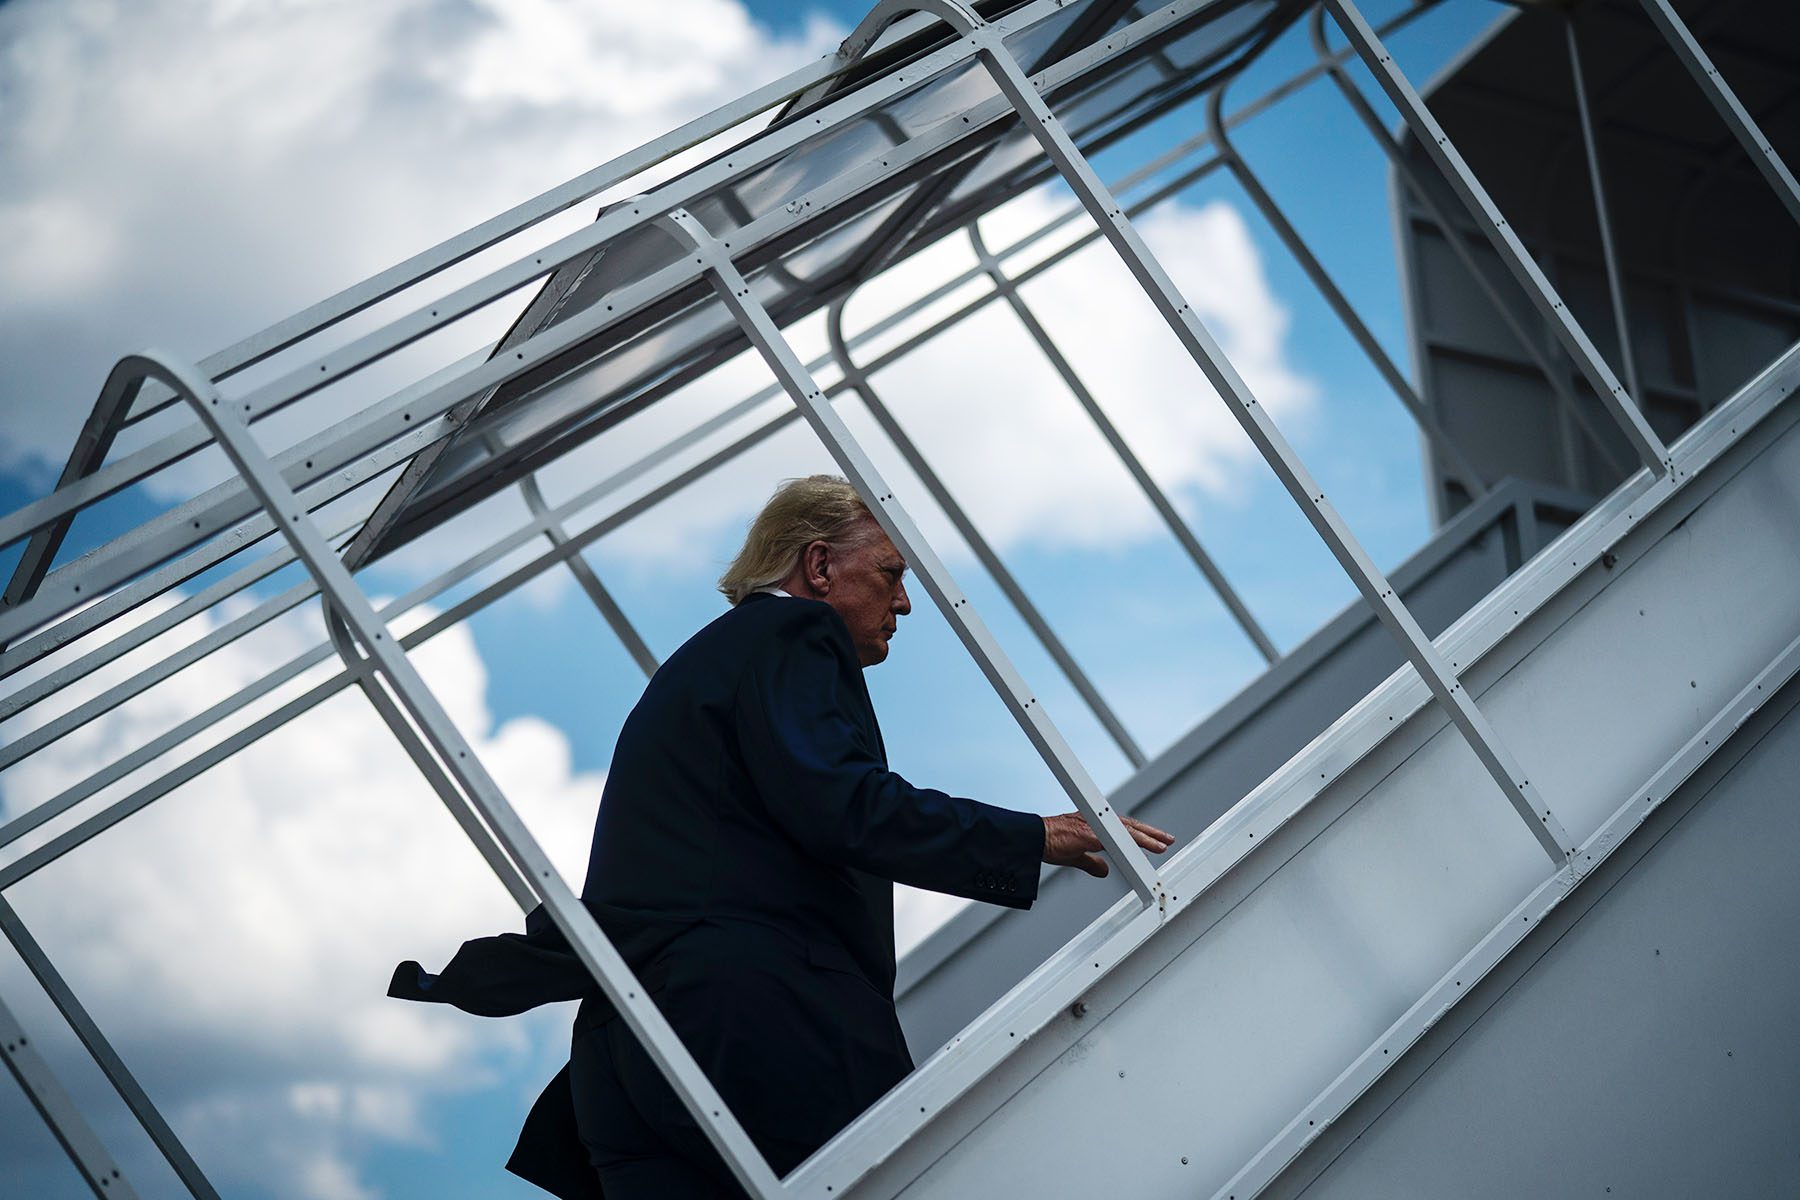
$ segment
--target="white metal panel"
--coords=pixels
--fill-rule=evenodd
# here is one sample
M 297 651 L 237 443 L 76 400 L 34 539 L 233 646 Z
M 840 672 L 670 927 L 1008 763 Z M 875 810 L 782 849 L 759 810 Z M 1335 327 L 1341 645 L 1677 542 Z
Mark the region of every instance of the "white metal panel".
M 1521 664 L 1529 677 L 1510 687 L 1503 681 L 1486 699 L 1495 721 L 1575 837 L 1586 839 L 1675 746 L 1682 744 L 1793 636 L 1800 607 L 1800 500 L 1800 439 L 1790 435 L 1766 450 L 1743 476 L 1703 505 L 1641 561 L 1620 565 L 1605 591 L 1553 635 L 1537 653 L 1558 662 L 1553 684 L 1530 681 L 1539 672 Z M 1580 729 L 1578 740 L 1562 734 Z
M 1357 1050 L 1373 1041 L 1471 944 L 1530 891 L 1546 872 L 1543 856 L 1456 730 L 1445 727 L 1387 778 L 1373 779 L 1387 764 L 1377 759 L 1345 776 L 1333 789 L 1373 790 L 1041 1076 L 906 1195 L 951 1197 L 1004 1188 L 1009 1178 L 1027 1194 L 1089 1194 L 1117 1164 L 1095 1163 L 1098 1174 L 1071 1186 L 1068 1162 L 1029 1150 L 1088 1138 L 1129 1148 L 1133 1195 L 1204 1195 L 1252 1156 Z
M 1047 1061 L 1050 1044 L 1069 1036 L 1072 1019 L 1050 1025 L 1035 1068 L 995 1071 L 967 1101 L 964 1136 L 923 1139 L 943 1151 L 902 1194 L 925 1197 L 1001 1194 L 1090 1195 L 1115 1191 L 1124 1177 L 1134 1197 L 1207 1195 L 1225 1183 L 1300 1113 L 1547 877 L 1543 860 L 1459 738 L 1428 708 L 1409 723 L 1440 725 L 1423 747 L 1409 752 L 1403 731 L 1325 789 L 1313 807 L 1352 806 L 1324 824 L 1297 824 L 1240 865 L 1248 896 L 1187 907 L 1133 957 L 1172 958 L 1113 1008 L 1096 1003 L 1092 1029 Z M 1493 652 L 1496 663 L 1518 658 L 1483 695 L 1505 737 L 1519 745 L 1554 803 L 1577 804 L 1590 831 L 1651 777 L 1793 639 L 1800 622 L 1800 557 L 1792 545 L 1800 433 L 1787 420 L 1785 433 L 1716 464 L 1715 474 L 1621 543 L 1612 566 L 1597 561 L 1583 573 L 1590 596 L 1555 627 L 1527 622 Z M 870 1181 L 870 1195 L 894 1191 L 892 1175 Z
M 1419 1052 L 1432 1061 L 1422 1076 L 1366 1096 L 1337 1142 L 1311 1162 L 1302 1161 L 1274 1193 L 1317 1200 L 1455 1196 L 1460 1200 L 1584 1197 L 1782 1197 L 1800 1195 L 1800 1158 L 1792 1134 L 1800 1111 L 1800 1039 L 1793 1035 L 1800 1002 L 1800 960 L 1784 951 L 1800 918 L 1800 876 L 1791 863 L 1800 832 L 1794 780 L 1800 765 L 1800 693 L 1793 686 L 1735 738 L 1724 759 L 1745 742 L 1744 755 L 1722 772 L 1709 768 L 1684 788 L 1642 833 L 1655 843 L 1594 882 L 1605 890 L 1572 921 L 1545 928 L 1522 950 L 1528 969 L 1475 998 L 1479 1011 L 1469 1022 L 1446 1023 Z

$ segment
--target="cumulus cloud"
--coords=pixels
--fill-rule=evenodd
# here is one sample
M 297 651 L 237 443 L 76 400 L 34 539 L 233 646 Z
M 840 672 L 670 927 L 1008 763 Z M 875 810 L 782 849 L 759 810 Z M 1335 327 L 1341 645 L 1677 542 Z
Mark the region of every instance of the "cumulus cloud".
M 877 393 L 990 542 L 1005 552 L 1025 544 L 1059 549 L 1114 550 L 1163 534 L 1161 521 L 1012 311 L 994 302 L 874 377 Z M 1025 286 L 1024 297 L 1155 480 L 1191 511 L 1201 499 L 1232 505 L 1244 494 L 1249 473 L 1264 469 L 1260 456 L 1107 244 L 1093 244 Z M 1289 312 L 1274 294 L 1242 215 L 1223 201 L 1202 206 L 1167 204 L 1138 222 L 1142 233 L 1268 413 L 1288 430 L 1304 426 L 1316 409 L 1317 385 L 1288 361 Z M 690 567 L 693 546 L 729 542 L 780 476 L 837 468 L 808 428 L 796 424 L 609 539 L 613 553 L 640 566 Z M 652 410 L 546 472 L 566 494 L 768 384 L 768 368 L 748 352 L 689 387 L 660 411 Z M 851 335 L 960 273 L 974 258 L 952 238 L 867 284 L 848 309 L 846 327 Z M 852 431 L 908 505 L 926 535 L 956 567 L 964 558 L 960 541 L 856 397 L 848 393 L 837 402 Z M 1052 219 L 1062 208 L 1046 189 L 1023 197 L 991 221 L 990 245 L 1002 247 Z M 870 344 L 865 362 L 981 292 L 970 286 Z M 785 399 L 767 406 L 682 460 L 685 465 L 782 410 Z M 824 382 L 838 377 L 829 364 L 818 372 Z
M 815 19 L 793 36 L 772 36 L 734 0 L 667 0 L 652 6 L 549 0 L 264 0 L 15 0 L 0 7 L 0 374 L 0 471 L 60 465 L 109 367 L 124 352 L 153 344 L 196 359 L 829 50 L 842 33 Z M 491 340 L 515 312 L 495 312 L 449 340 L 463 353 Z M 588 203 L 567 218 L 579 225 L 595 208 Z
M 994 303 L 935 345 L 897 363 L 880 380 L 884 396 L 942 475 L 954 482 L 991 540 L 1104 549 L 1140 539 L 1159 529 L 1158 519 L 1035 343 L 1005 304 Z M 1241 492 L 1246 470 L 1262 461 L 1108 244 L 1098 241 L 1025 286 L 1022 295 L 1157 482 L 1175 494 L 1230 500 Z M 1276 421 L 1293 423 L 1309 416 L 1316 387 L 1285 360 L 1288 313 L 1274 295 L 1241 215 L 1224 202 L 1203 206 L 1165 205 L 1139 221 L 1140 230 L 1187 299 Z M 1043 191 L 1021 198 L 984 225 L 991 246 L 1003 246 L 1048 222 L 1062 207 Z
M 771 37 L 732 0 L 679 0 L 652 8 L 531 0 L 404 0 L 373 6 L 314 0 L 267 4 L 25 0 L 0 9 L 0 67 L 10 82 L 19 135 L 0 149 L 0 381 L 10 409 L 0 468 L 59 461 L 106 365 L 124 347 L 157 342 L 197 355 L 655 134 L 827 48 L 840 31 L 817 19 L 791 39 Z M 1157 520 L 1009 313 L 998 304 L 883 375 L 883 394 L 997 545 L 1102 546 L 1156 536 Z M 1155 476 L 1178 496 L 1232 499 L 1253 453 L 1108 248 L 1098 244 L 1034 283 L 1027 295 Z M 1217 202 L 1200 209 L 1167 204 L 1142 226 L 1177 281 L 1278 418 L 1305 419 L 1314 387 L 1286 363 L 1287 312 L 1273 294 L 1241 217 Z M 623 557 L 655 566 L 694 542 L 728 538 L 776 476 L 830 465 L 807 431 L 798 428 L 609 544 Z M 565 465 L 564 476 L 591 481 L 595 462 L 611 468 L 770 380 L 764 366 L 748 354 Z M 874 319 L 973 260 L 952 245 L 906 262 L 856 300 L 851 322 Z M 487 344 L 516 310 L 504 305 L 410 360 L 419 370 Z M 992 244 L 1003 245 L 1068 203 L 1043 191 L 1021 199 L 986 223 Z M 907 475 L 850 403 L 852 424 L 901 483 Z M 371 398 L 368 390 L 320 403 L 310 425 L 346 414 Z M 378 377 L 391 387 L 403 377 L 398 363 Z M 928 533 L 947 532 L 922 503 Z M 441 565 L 444 555 L 424 552 L 414 565 Z
M 0 11 L 0 471 L 43 477 L 63 459 L 108 367 L 124 351 L 155 343 L 195 359 L 830 49 L 843 30 L 816 19 L 784 38 L 757 26 L 735 0 L 665 0 L 653 6 L 558 0 L 10 0 Z M 158 1064 L 182 1128 L 234 1172 L 263 1179 L 275 1127 L 287 1194 L 334 1199 L 368 1194 L 357 1165 L 365 1139 L 424 1143 L 423 1098 L 493 1079 L 498 1064 L 533 1052 L 531 1026 L 487 1024 L 382 1001 L 379 986 L 397 958 L 441 959 L 466 935 L 511 926 L 517 914 L 362 700 L 347 694 L 235 758 L 20 887 L 16 898 L 133 1060 Z M 996 544 L 1100 547 L 1153 535 L 1156 520 L 1008 313 L 998 305 L 877 379 L 887 400 Z M 1094 247 L 1031 285 L 1027 296 L 1152 471 L 1181 498 L 1231 497 L 1254 456 L 1110 251 Z M 1314 389 L 1286 360 L 1287 319 L 1235 210 L 1168 206 L 1142 223 L 1147 237 L 1278 420 L 1305 420 Z M 572 771 L 566 735 L 534 717 L 496 723 L 486 704 L 486 672 L 466 633 L 450 632 L 418 656 L 419 664 L 566 873 L 578 878 L 600 780 Z M 306 645 L 307 627 L 282 623 L 5 774 L 6 811 L 13 814 L 81 778 L 96 759 L 151 736 Z M 800 425 L 607 543 L 645 568 L 693 570 L 692 545 L 727 539 L 778 476 L 830 467 L 814 437 Z M 768 383 L 766 369 L 746 355 L 562 469 L 565 492 L 697 418 Z M 949 245 L 904 264 L 851 307 L 852 331 L 972 261 Z M 902 890 L 897 917 L 902 948 L 927 934 L 958 902 Z M 988 222 L 994 246 L 1050 215 L 1060 203 L 1039 192 Z M 489 342 L 513 317 L 509 308 L 430 348 L 434 365 Z M 845 401 L 846 418 L 909 497 L 920 495 L 859 406 Z M 216 626 L 191 622 L 134 657 L 136 665 Z M 942 521 L 920 504 L 927 535 L 953 548 Z M 557 228 L 588 220 L 587 204 Z
M 296 1200 L 358 1200 L 379 1195 L 359 1170 L 365 1152 L 383 1143 L 432 1149 L 438 1137 L 423 1110 L 432 1099 L 497 1086 L 506 1074 L 558 1056 L 567 1025 L 551 1011 L 513 1022 L 483 1022 L 448 1010 L 391 1001 L 382 994 L 393 964 L 408 957 L 439 964 L 467 937 L 519 927 L 517 910 L 367 703 L 353 691 L 336 696 L 28 878 L 8 895 L 211 1175 Z M 487 703 L 488 672 L 465 626 L 457 625 L 412 653 L 423 676 L 565 878 L 579 888 L 603 779 L 573 770 L 568 735 L 536 716 L 497 723 Z M 0 782 L 0 819 L 11 818 L 74 785 L 125 747 L 139 745 L 317 644 L 317 620 L 286 618 L 214 654 L 8 770 Z M 215 629 L 226 616 L 203 613 L 16 718 L 7 734 L 15 739 Z M 897 923 L 903 952 L 961 906 L 951 898 L 899 888 Z M 210 742 L 325 677 L 323 665 L 201 740 Z M 148 779 L 154 768 L 99 793 L 103 802 Z M 514 1116 L 510 1092 L 495 1099 L 498 1122 Z M 9 688 L 28 684 L 53 661 L 9 681 Z M 44 839 L 51 827 L 8 850 L 7 857 Z M 137 614 L 144 620 L 174 601 L 165 599 Z
M 492 1084 L 503 1067 L 536 1054 L 534 1035 L 553 1037 L 555 1021 L 480 1022 L 447 1010 L 390 1001 L 383 994 L 393 963 L 409 957 L 440 963 L 463 938 L 519 926 L 519 913 L 365 701 L 343 693 L 25 880 L 9 895 L 211 1172 L 281 1195 L 323 1200 L 371 1195 L 358 1173 L 358 1153 L 372 1143 L 432 1144 L 420 1107 L 429 1098 Z M 417 665 L 560 870 L 579 887 L 602 779 L 572 771 L 568 738 L 543 720 L 524 716 L 497 725 L 486 705 L 487 674 L 467 630 L 458 626 L 415 652 Z M 182 675 L 9 770 L 4 777 L 4 813 L 15 815 L 74 783 L 127 746 L 273 668 L 307 645 L 315 631 L 293 620 L 220 651 Z M 90 695 L 217 624 L 204 615 L 78 685 Z

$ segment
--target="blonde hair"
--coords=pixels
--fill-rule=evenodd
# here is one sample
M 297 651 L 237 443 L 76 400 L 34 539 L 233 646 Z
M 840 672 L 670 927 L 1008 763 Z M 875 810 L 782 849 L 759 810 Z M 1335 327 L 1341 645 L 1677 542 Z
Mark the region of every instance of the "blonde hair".
M 718 581 L 718 589 L 734 607 L 749 595 L 782 582 L 795 570 L 805 546 L 820 539 L 840 549 L 864 545 L 878 528 L 867 506 L 851 485 L 841 477 L 827 474 L 784 480 L 750 525 L 743 547 Z

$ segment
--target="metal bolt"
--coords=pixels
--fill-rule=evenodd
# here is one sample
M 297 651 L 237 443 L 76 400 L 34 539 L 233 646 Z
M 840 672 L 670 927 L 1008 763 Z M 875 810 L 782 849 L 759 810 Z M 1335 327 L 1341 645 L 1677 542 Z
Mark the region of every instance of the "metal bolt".
M 1077 1019 L 1087 1016 L 1088 1008 L 1085 1002 L 1077 1000 L 1071 1007 L 1070 1011 L 1072 1016 Z

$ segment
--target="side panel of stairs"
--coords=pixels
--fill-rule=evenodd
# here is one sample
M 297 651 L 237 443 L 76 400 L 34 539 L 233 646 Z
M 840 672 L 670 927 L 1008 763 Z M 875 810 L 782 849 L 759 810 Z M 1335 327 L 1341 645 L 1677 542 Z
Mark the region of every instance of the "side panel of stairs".
M 1345 610 L 1124 784 L 1111 798 L 1115 806 L 1190 841 L 1401 665 L 1400 649 L 1360 600 Z M 897 991 L 901 1018 L 913 1051 L 921 1057 L 941 1046 L 1003 993 L 1008 983 L 1032 970 L 1124 894 L 1124 884 L 1063 871 L 1046 871 L 1037 902 L 1029 912 L 972 904 L 901 962 Z M 1445 629 L 1572 522 L 1586 505 L 1582 499 L 1544 485 L 1511 480 L 1451 521 L 1392 574 L 1392 581 L 1425 629 L 1434 635 Z
M 1249 1196 L 1261 1190 L 1449 1012 L 1550 913 L 1578 876 L 1555 868 L 1435 705 L 1395 701 L 1424 690 L 1406 673 L 1392 678 L 1215 828 L 1188 856 L 1231 865 L 1218 877 L 1177 860 L 1166 869 L 1172 891 L 1206 888 L 1046 1024 L 1024 1028 L 1009 1053 L 852 1189 L 857 1196 Z M 1620 492 L 1559 543 L 1586 547 L 1558 563 L 1550 552 L 1502 586 L 1470 619 L 1502 632 L 1463 678 L 1564 825 L 1584 845 L 1574 871 L 1591 871 L 1783 685 L 1800 655 L 1800 440 L 1796 350 L 1696 431 L 1680 488 L 1655 507 L 1640 492 Z M 1258 803 L 1276 794 L 1303 798 L 1260 825 Z M 1721 895 L 1745 892 L 1746 880 L 1700 877 Z M 1604 1055 L 1567 1061 L 1566 1071 L 1608 1071 Z M 1800 998 L 1788 994 L 1762 1011 L 1791 1014 Z M 1345 732 L 1382 732 L 1366 753 Z M 1760 1032 L 1793 1038 L 1786 1015 Z
M 1792 683 L 1492 975 L 1288 1170 L 1268 1194 L 1322 1200 L 1455 1196 L 1463 1200 L 1513 1200 L 1517 1197 L 1800 1197 L 1800 958 L 1794 946 L 1800 913 L 1800 683 Z

